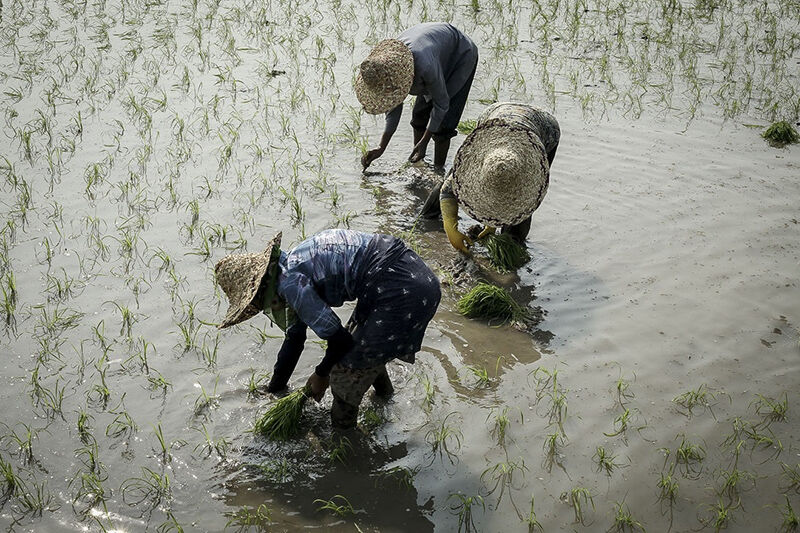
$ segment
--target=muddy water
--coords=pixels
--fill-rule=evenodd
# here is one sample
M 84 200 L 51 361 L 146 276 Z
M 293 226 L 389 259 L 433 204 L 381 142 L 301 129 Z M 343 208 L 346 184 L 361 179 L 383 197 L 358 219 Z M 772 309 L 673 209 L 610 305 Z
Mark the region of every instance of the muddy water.
M 439 530 L 524 531 L 532 504 L 544 531 L 608 530 L 618 503 L 651 531 L 685 531 L 714 526 L 715 505 L 731 506 L 729 531 L 777 530 L 782 505 L 800 505 L 781 464 L 798 465 L 796 398 L 800 333 L 798 147 L 772 148 L 758 134 L 773 119 L 797 120 L 797 12 L 766 3 L 754 13 L 748 3 L 635 4 L 488 4 L 471 5 L 205 2 L 15 3 L 2 7 L 4 123 L 0 278 L 5 292 L 0 456 L 26 488 L 3 491 L 0 522 L 14 530 L 219 530 L 238 527 L 235 512 L 265 504 L 271 529 L 323 528 L 344 531 Z M 272 398 L 248 395 L 248 382 L 269 371 L 281 339 L 259 318 L 220 334 L 213 326 L 227 306 L 213 282 L 213 263 L 232 250 L 257 250 L 280 228 L 287 243 L 335 225 L 403 235 L 442 276 L 446 295 L 414 366 L 392 365 L 397 394 L 387 403 L 364 399 L 380 421 L 350 438 L 339 461 L 324 405 L 308 407 L 303 437 L 288 443 L 267 443 L 247 431 Z M 415 219 L 434 174 L 403 164 L 412 142 L 403 124 L 386 155 L 364 174 L 358 166 L 359 143 L 378 140 L 382 121 L 359 114 L 350 83 L 355 66 L 375 41 L 423 19 L 452 21 L 476 39 L 483 57 L 464 118 L 474 118 L 494 98 L 534 102 L 557 116 L 563 134 L 546 199 L 536 214 L 528 245 L 532 260 L 512 276 L 492 273 L 480 251 L 467 262 L 450 249 L 438 224 Z M 479 277 L 504 286 L 540 317 L 528 332 L 466 319 L 454 313 L 456 299 Z M 765 419 L 757 394 L 781 402 L 786 394 L 788 417 L 758 428 L 771 444 L 741 434 L 725 447 L 736 417 L 755 424 Z M 672 399 L 704 385 L 711 408 L 695 407 L 690 417 Z M 323 352 L 310 341 L 292 383 L 301 385 Z M 682 440 L 703 448 L 705 460 L 687 465 L 674 459 Z M 679 487 L 674 502 L 659 500 L 659 476 L 671 472 Z M 567 494 L 579 487 L 592 494 L 577 518 Z M 340 518 L 318 507 L 347 498 L 355 512 Z M 738 492 L 723 489 L 740 441 Z M 597 468 L 597 446 L 616 456 L 610 476 Z M 560 427 L 552 418 L 552 392 L 565 395 Z M 495 424 L 499 414 L 509 419 L 502 445 Z M 544 388 L 545 371 L 557 375 L 558 388 Z M 560 447 L 548 457 L 547 436 L 557 436 Z M 474 501 L 468 516 L 458 495 Z M 487 369 L 485 384 L 469 368 Z M 628 409 L 627 429 L 618 420 Z

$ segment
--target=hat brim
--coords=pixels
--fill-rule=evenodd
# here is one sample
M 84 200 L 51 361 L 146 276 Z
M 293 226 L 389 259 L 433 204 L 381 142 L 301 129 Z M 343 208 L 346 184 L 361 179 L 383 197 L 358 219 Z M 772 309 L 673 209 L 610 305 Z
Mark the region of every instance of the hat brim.
M 376 88 L 367 84 L 363 78 L 360 69 L 355 80 L 354 87 L 357 98 L 366 112 L 370 114 L 383 114 L 402 104 L 409 92 L 413 83 L 414 75 L 414 64 L 413 55 L 407 45 L 395 39 L 386 39 L 375 46 L 368 57 L 385 62 L 391 66 L 391 78 L 386 80 L 383 86 L 392 87 L 391 89 Z
M 280 248 L 282 233 L 279 232 L 270 242 L 263 252 L 252 254 L 242 254 L 238 256 L 228 256 L 218 263 L 215 269 L 219 285 L 231 287 L 235 284 L 244 284 L 244 286 L 236 285 L 241 288 L 233 293 L 226 289 L 229 299 L 229 306 L 224 319 L 218 327 L 223 329 L 245 321 L 261 312 L 261 308 L 254 302 L 263 278 L 267 271 L 274 248 Z M 228 277 L 225 281 L 219 280 L 223 275 Z
M 542 142 L 534 133 L 524 128 L 510 125 L 500 119 L 492 119 L 480 125 L 468 135 L 456 154 L 452 168 L 453 190 L 455 196 L 470 216 L 484 224 L 492 226 L 509 226 L 521 223 L 537 209 L 545 195 L 549 184 L 549 166 Z M 487 175 L 483 169 L 484 161 L 488 155 L 497 150 L 512 151 L 525 171 L 500 177 Z

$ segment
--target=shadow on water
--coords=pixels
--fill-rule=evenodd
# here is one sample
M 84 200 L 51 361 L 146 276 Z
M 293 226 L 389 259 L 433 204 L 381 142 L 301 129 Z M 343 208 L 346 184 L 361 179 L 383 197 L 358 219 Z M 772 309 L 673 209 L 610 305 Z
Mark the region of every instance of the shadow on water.
M 366 399 L 362 406 L 362 422 L 359 429 L 341 432 L 331 430 L 327 408 L 307 407 L 303 419 L 304 435 L 288 441 L 274 442 L 256 435 L 243 447 L 238 469 L 226 475 L 224 499 L 230 506 L 256 508 L 265 502 L 271 511 L 269 529 L 291 531 L 299 528 L 322 527 L 327 531 L 433 531 L 434 526 L 429 517 L 433 511 L 432 498 L 420 505 L 413 479 L 416 471 L 406 442 L 383 432 L 381 426 L 385 420 L 387 406 L 383 401 Z M 341 515 L 329 509 L 321 509 L 326 500 L 340 506 L 352 505 L 352 510 L 343 510 Z M 373 427 L 363 415 L 363 409 L 368 409 L 379 417 Z

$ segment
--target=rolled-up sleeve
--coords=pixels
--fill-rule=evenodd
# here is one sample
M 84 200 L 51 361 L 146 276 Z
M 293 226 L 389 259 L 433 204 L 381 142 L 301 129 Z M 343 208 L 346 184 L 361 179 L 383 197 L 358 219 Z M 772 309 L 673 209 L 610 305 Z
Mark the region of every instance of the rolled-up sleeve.
M 402 115 L 403 107 L 402 103 L 385 114 L 385 122 L 384 133 L 387 134 L 394 134 L 394 133 L 398 127 Z
M 282 293 L 290 307 L 296 312 L 300 319 L 320 337 L 326 340 L 338 331 L 341 326 L 341 321 L 328 304 L 323 301 L 317 293 L 308 277 L 300 273 L 290 273 L 281 284 Z

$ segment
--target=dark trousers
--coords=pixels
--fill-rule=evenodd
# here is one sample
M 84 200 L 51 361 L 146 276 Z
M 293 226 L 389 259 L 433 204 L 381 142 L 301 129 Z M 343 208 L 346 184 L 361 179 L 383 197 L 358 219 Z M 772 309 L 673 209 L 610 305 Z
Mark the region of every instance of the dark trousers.
M 438 131 L 432 133 L 432 137 L 435 142 L 452 138 L 457 135 L 457 127 L 463 113 L 477 67 L 477 58 L 474 66 L 472 72 L 462 87 L 458 92 L 450 96 L 449 107 Z M 433 107 L 433 102 L 426 99 L 422 94 L 416 97 L 412 111 L 411 126 L 416 130 L 426 130 Z

